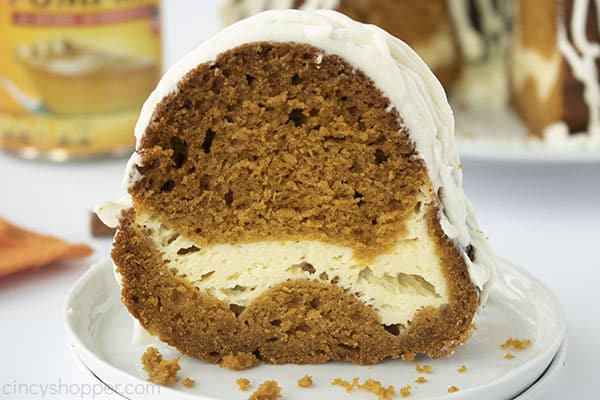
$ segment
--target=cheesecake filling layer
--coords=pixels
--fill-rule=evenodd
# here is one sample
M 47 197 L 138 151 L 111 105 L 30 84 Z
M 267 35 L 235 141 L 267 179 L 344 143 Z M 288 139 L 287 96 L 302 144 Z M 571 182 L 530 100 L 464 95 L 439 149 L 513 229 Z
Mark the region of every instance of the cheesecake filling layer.
M 373 308 L 379 315 L 382 324 L 407 326 L 417 311 L 424 307 L 436 308 L 449 302 L 448 290 L 434 243 L 431 239 L 424 212 L 414 214 L 407 224 L 407 232 L 397 238 L 396 244 L 387 252 L 368 260 L 357 258 L 350 247 L 314 240 L 261 240 L 254 242 L 231 244 L 211 244 L 202 248 L 191 240 L 160 223 L 156 217 L 149 214 L 137 214 L 135 223 L 147 232 L 169 268 L 198 288 L 219 299 L 238 306 L 246 307 L 268 289 L 288 280 L 297 279 L 313 279 L 337 284 Z

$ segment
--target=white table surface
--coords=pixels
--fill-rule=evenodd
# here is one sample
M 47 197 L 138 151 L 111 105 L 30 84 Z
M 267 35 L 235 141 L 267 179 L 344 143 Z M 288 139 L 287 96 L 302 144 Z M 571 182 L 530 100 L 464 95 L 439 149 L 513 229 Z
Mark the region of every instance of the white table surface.
M 600 356 L 600 256 L 600 164 L 518 164 L 464 160 L 465 189 L 476 209 L 483 229 L 487 232 L 497 254 L 531 271 L 559 295 L 567 314 L 569 347 L 566 366 L 558 380 L 552 385 L 548 399 L 597 399 L 597 363 Z M 0 399 L 77 399 L 81 398 L 116 399 L 120 397 L 111 394 L 81 395 L 85 385 L 98 384 L 75 363 L 70 353 L 63 325 L 62 306 L 69 288 L 91 263 L 109 255 L 110 239 L 94 239 L 89 235 L 88 215 L 92 207 L 100 201 L 116 198 L 122 194 L 120 183 L 126 160 L 117 159 L 61 164 L 26 161 L 0 152 L 0 215 L 22 226 L 68 239 L 90 243 L 97 252 L 85 261 L 53 266 L 0 279 Z M 166 64 L 170 64 L 218 28 L 215 3 L 171 0 L 164 3 Z M 38 393 L 44 385 L 63 385 L 62 394 Z M 73 394 L 65 394 L 65 385 Z

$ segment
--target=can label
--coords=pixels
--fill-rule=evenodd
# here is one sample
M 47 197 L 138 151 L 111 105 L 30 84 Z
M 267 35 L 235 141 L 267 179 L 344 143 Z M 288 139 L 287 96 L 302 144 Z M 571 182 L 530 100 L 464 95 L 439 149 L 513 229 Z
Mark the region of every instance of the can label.
M 161 53 L 159 0 L 2 0 L 0 4 L 0 101 L 0 147 L 33 155 L 48 155 L 58 157 L 80 156 L 111 152 L 120 149 L 129 149 L 134 143 L 133 128 L 142 104 L 156 84 L 161 75 Z

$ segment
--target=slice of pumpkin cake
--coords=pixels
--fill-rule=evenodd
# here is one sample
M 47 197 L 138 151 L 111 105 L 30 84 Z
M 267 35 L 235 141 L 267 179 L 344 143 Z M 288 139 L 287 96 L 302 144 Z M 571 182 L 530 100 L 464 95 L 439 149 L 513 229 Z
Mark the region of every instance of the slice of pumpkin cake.
M 454 120 L 443 89 L 428 67 L 407 45 L 377 27 L 358 23 L 334 11 L 267 11 L 229 27 L 188 54 L 168 71 L 143 107 L 136 129 L 137 145 L 126 175 L 130 201 L 119 213 L 100 207 L 104 220 L 118 225 L 112 256 L 122 284 L 122 301 L 146 331 L 188 355 L 216 363 L 226 357 L 251 354 L 269 363 L 319 363 L 338 359 L 369 365 L 388 357 L 410 359 L 419 353 L 442 358 L 468 339 L 472 318 L 484 300 L 495 262 L 461 187 L 462 174 L 454 140 Z

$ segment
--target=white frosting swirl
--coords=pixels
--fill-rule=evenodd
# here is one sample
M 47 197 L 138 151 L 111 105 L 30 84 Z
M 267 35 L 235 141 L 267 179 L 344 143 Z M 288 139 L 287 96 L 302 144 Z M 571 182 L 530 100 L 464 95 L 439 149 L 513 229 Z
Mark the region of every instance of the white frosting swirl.
M 376 26 L 362 24 L 334 11 L 273 10 L 264 12 L 230 26 L 196 48 L 174 65 L 163 77 L 144 105 L 135 128 L 138 149 L 155 108 L 165 96 L 177 91 L 177 83 L 190 71 L 200 64 L 214 61 L 220 53 L 244 44 L 263 41 L 304 43 L 322 49 L 325 54 L 337 55 L 372 79 L 401 115 L 419 154 L 426 164 L 430 178 L 436 191 L 441 188 L 441 224 L 444 231 L 462 250 L 473 283 L 483 291 L 482 298 L 483 303 L 496 266 L 496 261 L 483 234 L 479 228 L 471 206 L 462 190 L 462 173 L 454 138 L 454 118 L 442 86 L 419 56 L 407 45 Z M 135 153 L 129 163 L 126 179 L 127 186 L 133 185 L 140 176 L 135 166 L 141 162 Z M 470 244 L 475 250 L 475 261 L 471 262 L 465 250 Z

